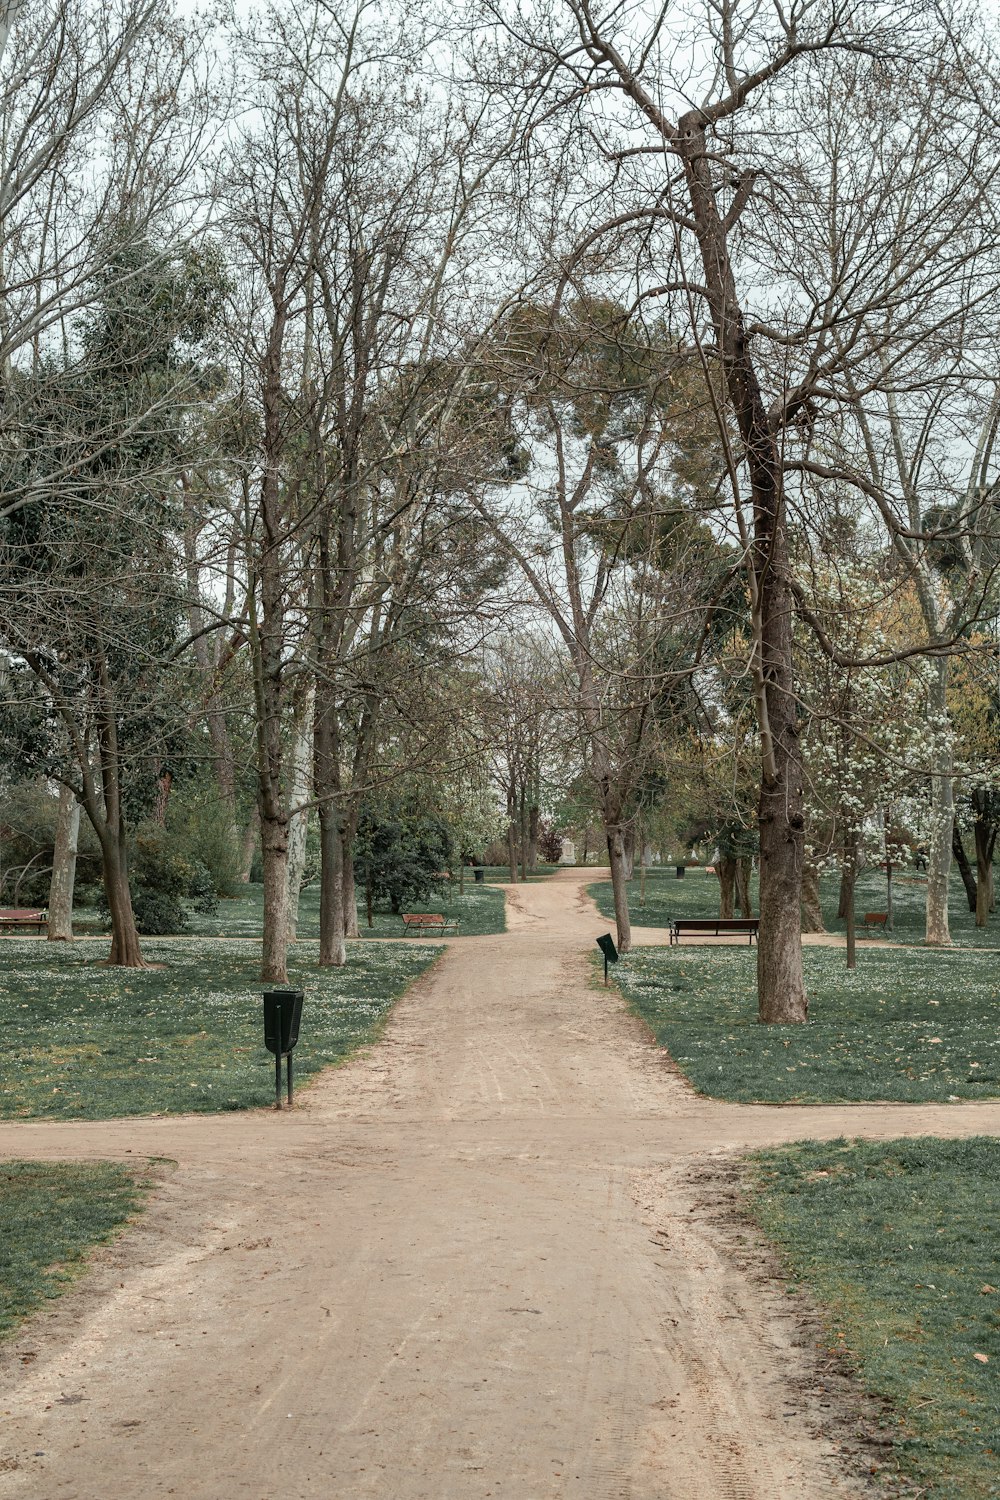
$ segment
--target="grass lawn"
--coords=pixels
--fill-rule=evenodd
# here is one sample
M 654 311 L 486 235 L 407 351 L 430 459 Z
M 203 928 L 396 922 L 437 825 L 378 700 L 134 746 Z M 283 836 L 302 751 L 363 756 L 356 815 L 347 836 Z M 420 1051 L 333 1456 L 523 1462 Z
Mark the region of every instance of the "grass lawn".
M 700 1093 L 728 1100 L 773 1102 L 930 1101 L 1000 1097 L 1000 968 L 995 955 L 883 948 L 860 952 L 857 970 L 847 971 L 840 949 L 805 948 L 804 960 L 811 1019 L 803 1026 L 762 1026 L 757 1022 L 756 953 L 748 947 L 706 946 L 637 949 L 620 960 L 613 973 L 632 1008 L 644 1019 Z
M 72 1164 L 8 1162 L 0 1164 L 0 1338 L 8 1334 L 45 1300 L 60 1295 L 79 1274 L 92 1247 L 107 1240 L 140 1205 L 143 1189 L 127 1171 L 112 1163 Z
M 927 1500 L 983 1500 L 1000 1495 L 1000 1278 L 995 1231 L 1000 1215 L 1000 1141 L 982 1138 L 958 1142 L 930 1139 L 874 1143 L 808 1143 L 756 1154 L 750 1160 L 750 1212 L 780 1250 L 795 1280 L 809 1289 L 825 1310 L 827 1346 L 848 1357 L 869 1392 L 889 1398 L 898 1417 L 883 1472 L 903 1474 Z
M 704 868 L 689 868 L 684 878 L 678 881 L 673 869 L 647 871 L 645 906 L 640 906 L 639 878 L 628 882 L 631 921 L 637 926 L 666 927 L 674 917 L 715 916 L 719 909 L 719 884 L 716 877 L 706 875 Z M 894 931 L 886 936 L 896 943 L 924 945 L 926 886 L 924 877 L 909 871 L 905 876 L 893 876 Z M 994 913 L 987 928 L 977 930 L 958 871 L 953 869 L 949 893 L 950 930 L 956 947 L 1000 947 L 1000 912 Z M 865 911 L 886 911 L 886 879 L 880 871 L 865 871 L 857 879 L 856 910 L 859 925 Z M 821 902 L 828 931 L 844 933 L 846 924 L 836 916 L 839 894 L 839 876 L 829 874 L 821 879 Z M 611 922 L 614 918 L 611 882 L 599 882 L 588 888 L 602 915 Z M 758 911 L 758 882 L 755 874 L 752 881 L 753 910 Z M 865 935 L 859 931 L 859 943 L 865 943 Z
M 460 919 L 460 935 L 492 935 L 505 931 L 505 904 L 502 892 L 484 885 L 475 888 L 470 873 L 464 893 L 460 893 L 457 886 L 447 887 L 424 903 L 418 903 L 416 908 Z M 217 911 L 211 915 L 192 914 L 190 932 L 207 936 L 261 938 L 264 893 L 260 884 L 246 886 L 244 893 L 231 900 L 220 900 Z M 319 938 L 319 885 L 314 883 L 301 892 L 298 936 L 304 939 Z M 362 937 L 403 937 L 402 919 L 386 911 L 374 911 L 374 926 L 369 930 L 363 903 L 359 910 L 359 923 Z
M 510 874 L 509 865 L 501 866 L 483 866 L 485 884 L 510 884 Z M 548 864 L 540 862 L 536 866 L 535 872 L 528 875 L 528 881 L 534 881 L 546 878 L 561 867 L 556 864 Z M 466 869 L 466 882 L 473 880 L 471 869 Z
M 18 938 L 3 938 L 4 984 L 0 999 L 0 1027 L 4 1041 L 4 1086 L 0 1094 L 0 1118 L 97 1118 L 164 1112 L 212 1112 L 268 1105 L 273 1098 L 273 1057 L 264 1049 L 259 943 L 212 944 L 191 937 L 144 941 L 144 955 L 163 969 L 109 971 L 95 960 L 96 944 L 59 945 Z M 295 1077 L 300 1081 L 374 1040 L 392 1003 L 442 950 L 427 939 L 420 943 L 353 945 L 344 970 L 318 970 L 315 943 L 296 944 L 290 960 L 290 984 L 305 991 L 301 1036 L 295 1055 Z

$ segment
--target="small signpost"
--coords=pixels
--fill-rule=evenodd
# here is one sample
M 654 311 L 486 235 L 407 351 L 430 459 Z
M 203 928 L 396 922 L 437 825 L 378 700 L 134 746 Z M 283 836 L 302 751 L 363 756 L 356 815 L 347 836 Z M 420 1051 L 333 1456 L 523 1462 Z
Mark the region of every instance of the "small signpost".
M 289 990 L 264 992 L 264 1036 L 266 1048 L 275 1055 L 275 1073 L 276 1109 L 282 1109 L 282 1058 L 287 1056 L 287 1104 L 290 1109 L 293 1103 L 293 1078 L 292 1053 L 298 1039 L 304 992 Z
M 609 933 L 598 937 L 596 941 L 604 956 L 604 978 L 605 986 L 608 987 L 608 968 L 609 962 L 616 963 L 619 956 L 613 939 Z

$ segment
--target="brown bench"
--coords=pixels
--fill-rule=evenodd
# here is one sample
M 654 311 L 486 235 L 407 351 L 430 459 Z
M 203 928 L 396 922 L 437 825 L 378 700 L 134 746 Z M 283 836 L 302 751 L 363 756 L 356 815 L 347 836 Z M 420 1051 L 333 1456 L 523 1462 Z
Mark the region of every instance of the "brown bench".
M 459 927 L 459 919 L 448 919 L 443 914 L 421 913 L 408 913 L 402 915 L 404 930 L 422 936 L 427 933 L 438 933 L 452 931 L 457 932 Z
M 48 925 L 47 911 L 43 909 L 30 909 L 13 908 L 9 909 L 0 909 L 0 930 L 14 931 L 34 928 L 40 934 Z
M 887 924 L 887 913 L 881 912 L 870 912 L 864 914 L 862 926 L 869 935 L 884 934 Z
M 759 918 L 745 918 L 677 919 L 670 922 L 670 944 L 679 943 L 682 933 L 706 936 L 727 936 L 733 934 L 747 934 L 750 945 L 758 935 L 759 925 Z

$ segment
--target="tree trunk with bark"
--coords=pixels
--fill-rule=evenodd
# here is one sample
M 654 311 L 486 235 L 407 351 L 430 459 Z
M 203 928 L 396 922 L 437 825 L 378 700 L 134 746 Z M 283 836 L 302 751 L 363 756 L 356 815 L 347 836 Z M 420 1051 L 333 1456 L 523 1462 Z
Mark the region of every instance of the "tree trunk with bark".
M 528 871 L 533 874 L 537 872 L 538 840 L 540 816 L 540 809 L 536 802 L 529 807 L 528 822 Z
M 357 900 L 353 859 L 353 851 L 355 831 L 355 819 L 345 814 L 342 831 L 342 865 L 344 926 L 346 938 L 360 938 L 357 909 Z
M 931 826 L 928 842 L 928 860 L 925 940 L 928 945 L 948 947 L 951 943 L 948 904 L 954 820 L 954 781 L 953 748 L 950 730 L 940 727 L 947 722 L 947 696 L 948 662 L 946 658 L 937 658 L 932 663 L 934 673 L 930 696 L 930 707 L 938 725 L 931 779 Z
M 751 892 L 752 859 L 748 857 L 739 857 L 736 863 L 736 894 L 741 916 L 748 918 L 753 917 L 753 908 Z
M 973 873 L 964 845 L 961 833 L 956 823 L 953 822 L 952 839 L 952 849 L 953 857 L 958 867 L 965 890 L 969 911 L 975 913 L 977 909 L 978 891 L 976 877 Z
M 104 885 L 112 923 L 112 935 L 110 953 L 107 961 L 109 965 L 136 968 L 146 967 L 141 951 L 140 940 L 132 906 L 128 877 L 128 869 L 124 849 L 115 846 L 115 841 L 109 840 L 108 846 L 102 848 Z
M 260 820 L 259 807 L 255 806 L 240 841 L 240 881 L 244 884 L 249 882 L 260 838 Z
M 312 786 L 316 689 L 314 683 L 309 685 L 299 706 L 293 729 L 291 807 L 287 872 L 288 884 L 288 939 L 290 943 L 296 941 L 301 884 L 306 862 L 309 814 L 302 804 L 309 802 Z
M 804 865 L 801 904 L 801 930 L 805 933 L 820 933 L 826 931 L 821 905 L 818 868 L 811 860 Z
M 320 849 L 320 944 L 319 963 L 321 967 L 343 967 L 346 963 L 343 862 L 344 851 L 340 789 L 339 719 L 332 693 L 322 692 L 318 698 L 315 716 L 314 774 L 316 795 L 319 801 Z
M 734 917 L 734 901 L 737 860 L 733 857 L 720 857 L 715 865 L 720 884 L 720 918 L 726 919 Z
M 632 880 L 634 876 L 635 852 L 636 847 L 635 828 L 631 823 L 626 829 L 623 838 L 623 843 L 626 880 Z
M 631 933 L 626 883 L 623 838 L 620 827 L 616 826 L 608 832 L 607 841 L 617 929 L 617 948 L 620 953 L 627 953 L 631 948 Z
M 60 787 L 52 871 L 49 888 L 47 937 L 49 941 L 67 941 L 73 938 L 72 917 L 79 829 L 81 812 L 80 804 L 70 787 L 64 785 Z
M 980 928 L 986 928 L 991 907 L 992 886 L 992 840 L 990 827 L 984 820 L 977 820 L 975 827 L 975 843 L 977 866 L 977 898 L 975 908 L 975 925 Z
M 704 114 L 693 109 L 680 120 L 672 138 L 683 167 L 701 257 L 707 300 L 715 330 L 718 356 L 733 413 L 742 438 L 753 508 L 751 613 L 755 650 L 754 668 L 762 752 L 762 770 L 758 817 L 760 844 L 760 924 L 757 958 L 759 1020 L 766 1023 L 801 1023 L 807 1019 L 808 1005 L 803 978 L 800 921 L 804 836 L 802 773 L 793 672 L 788 546 L 780 435 L 767 412 L 747 335 L 711 168 L 712 152 L 707 142 Z

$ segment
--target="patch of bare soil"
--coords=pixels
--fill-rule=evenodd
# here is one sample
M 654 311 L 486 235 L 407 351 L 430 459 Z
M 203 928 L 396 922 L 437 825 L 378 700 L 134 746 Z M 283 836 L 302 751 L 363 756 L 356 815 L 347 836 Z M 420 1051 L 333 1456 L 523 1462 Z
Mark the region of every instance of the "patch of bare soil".
M 802 1420 L 809 1434 L 835 1456 L 838 1469 L 868 1494 L 873 1475 L 879 1478 L 878 1494 L 903 1497 L 915 1493 L 911 1485 L 886 1470 L 886 1455 L 892 1445 L 895 1422 L 889 1402 L 864 1392 L 843 1353 L 831 1345 L 822 1312 L 804 1290 L 791 1284 L 774 1246 L 761 1233 L 744 1207 L 745 1161 L 743 1153 L 719 1150 L 683 1170 L 679 1187 L 688 1200 L 686 1226 L 708 1239 L 739 1286 L 753 1289 L 753 1315 L 761 1325 L 760 1336 L 779 1350 L 783 1370 L 785 1395 L 792 1394 L 782 1418 Z
M 844 1436 L 854 1420 L 841 1377 L 822 1369 L 808 1331 L 726 1206 L 728 1152 L 805 1137 L 1000 1131 L 1000 1105 L 761 1108 L 717 1104 L 694 1095 L 612 990 L 595 985 L 588 957 L 605 925 L 581 889 L 595 873 L 570 871 L 514 891 L 506 935 L 458 940 L 395 1008 L 380 1043 L 302 1091 L 295 1112 L 0 1126 L 0 1150 L 11 1156 L 173 1160 L 140 1224 L 98 1256 L 91 1277 L 0 1352 L 0 1496 L 5 1500 L 271 1500 L 271 1496 L 366 1500 L 832 1500 L 860 1494 L 866 1449 Z

